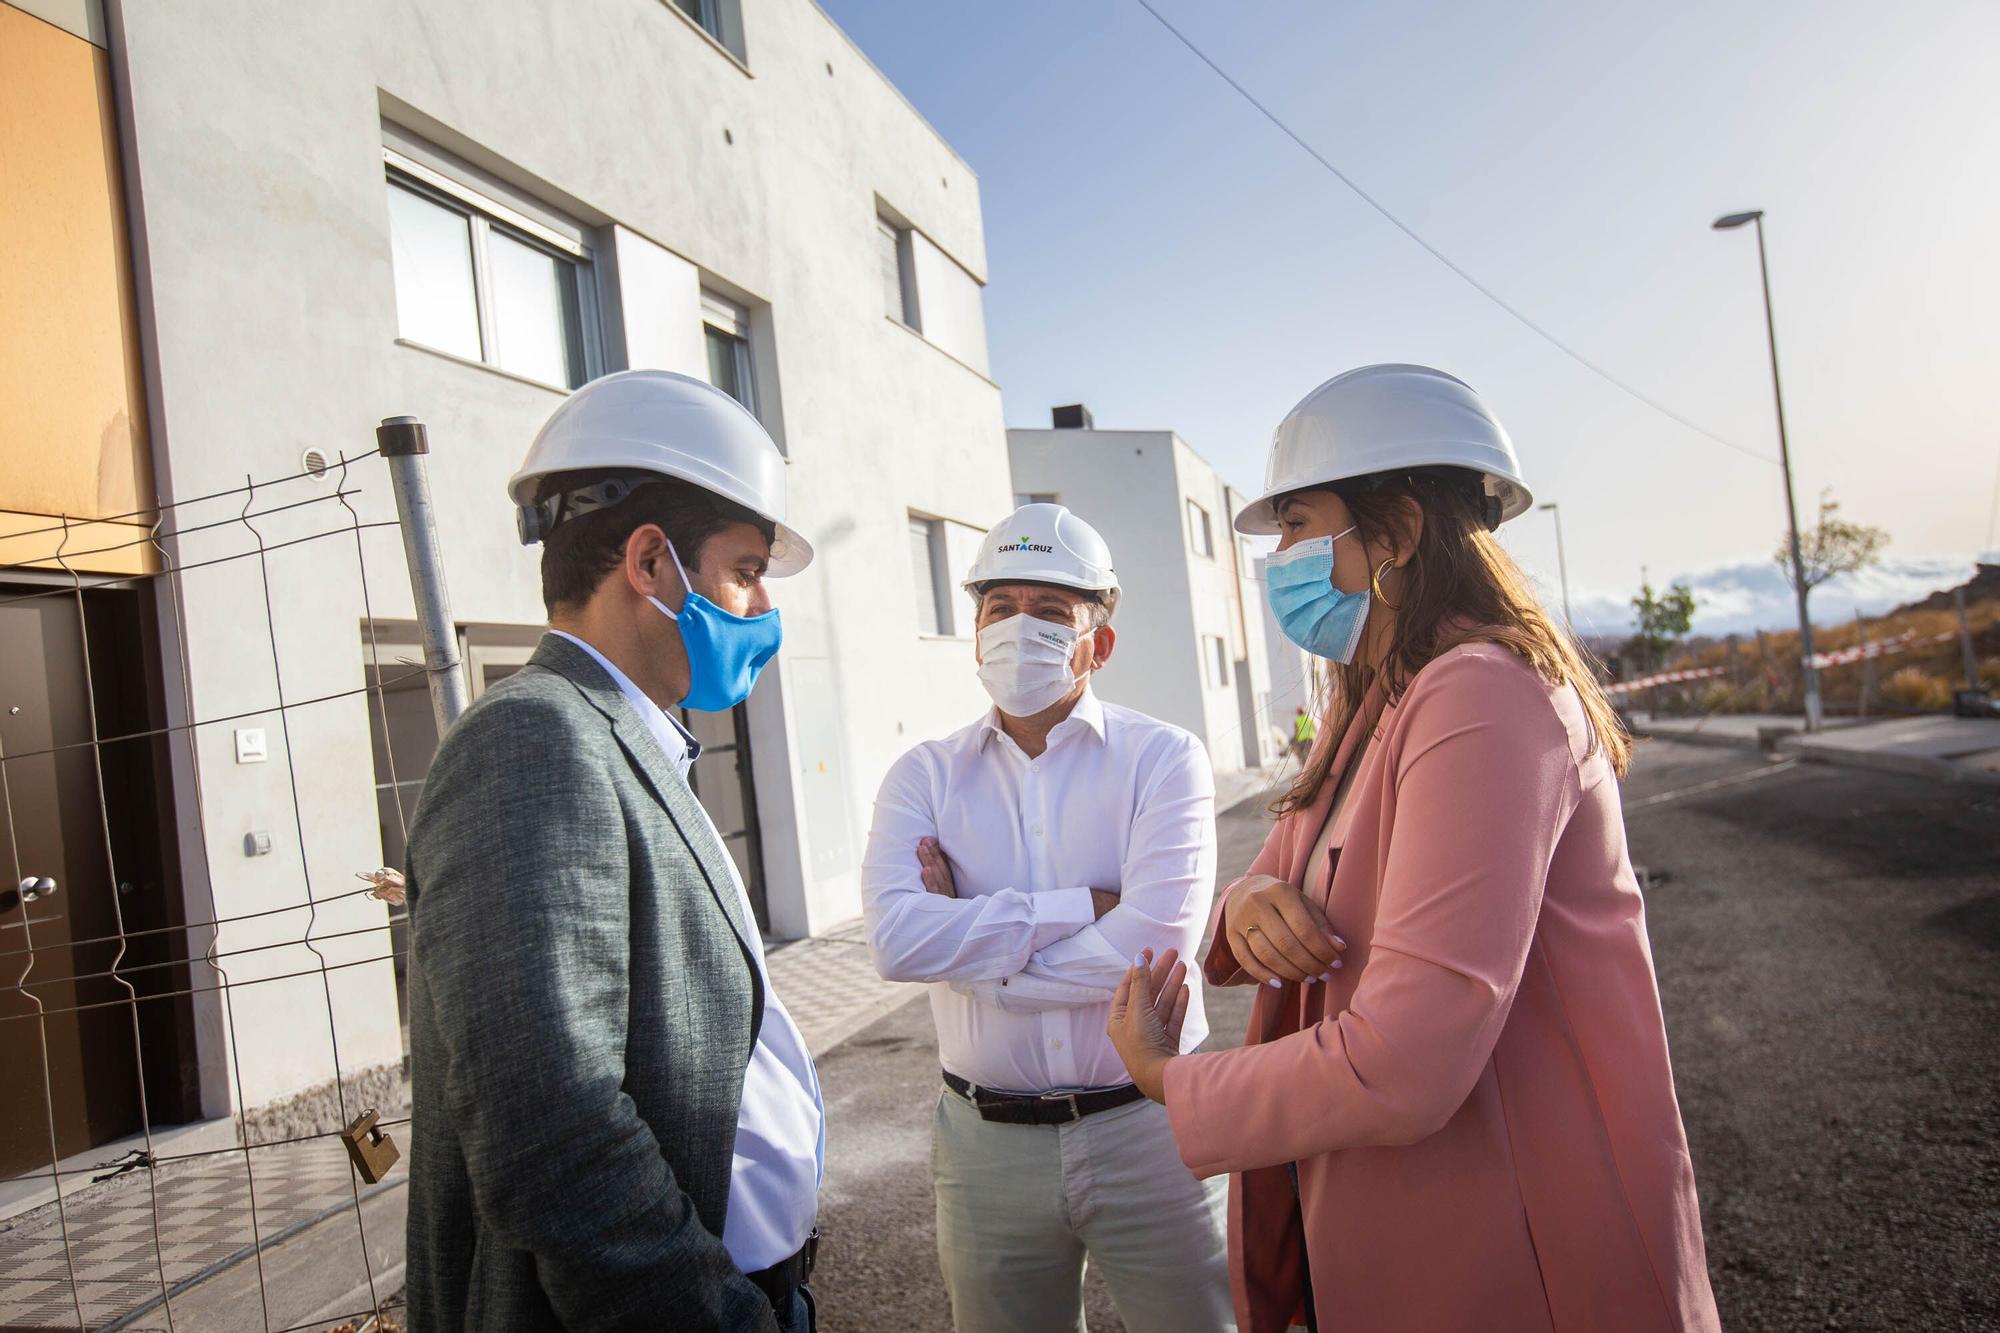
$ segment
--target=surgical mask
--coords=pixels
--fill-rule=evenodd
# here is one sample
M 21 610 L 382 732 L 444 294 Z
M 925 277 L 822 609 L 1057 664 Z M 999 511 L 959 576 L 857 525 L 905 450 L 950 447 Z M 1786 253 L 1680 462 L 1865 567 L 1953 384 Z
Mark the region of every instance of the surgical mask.
M 655 608 L 677 623 L 691 674 L 688 692 L 680 702 L 682 707 L 705 712 L 725 712 L 748 697 L 761 669 L 777 653 L 782 637 L 780 615 L 775 608 L 757 617 L 742 617 L 727 613 L 694 590 L 670 541 L 669 549 L 686 592 L 678 614 L 655 597 L 646 598 Z
M 988 626 L 978 632 L 979 664 L 978 673 L 982 684 L 1001 712 L 1014 717 L 1032 716 L 1055 704 L 1073 689 L 1080 678 L 1068 666 L 1081 635 L 1075 629 L 1022 613 Z
M 1332 586 L 1333 542 L 1356 531 L 1352 526 L 1339 534 L 1301 542 L 1268 558 L 1266 569 L 1267 600 L 1281 629 L 1289 640 L 1316 656 L 1343 664 L 1353 661 L 1371 605 L 1370 591 L 1344 592 Z

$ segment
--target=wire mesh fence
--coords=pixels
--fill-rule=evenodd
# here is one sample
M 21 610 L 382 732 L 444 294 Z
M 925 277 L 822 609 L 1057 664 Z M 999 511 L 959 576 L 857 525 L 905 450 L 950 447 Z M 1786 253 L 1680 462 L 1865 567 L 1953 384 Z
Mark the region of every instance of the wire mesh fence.
M 0 629 L 9 662 L 0 681 L 0 818 L 12 888 L 0 893 L 0 1203 L 0 1328 L 187 1328 L 204 1290 L 230 1288 L 236 1325 L 281 1333 L 310 1328 L 394 1328 L 400 1306 L 400 1237 L 394 1209 L 370 1206 L 401 1184 L 402 1056 L 392 972 L 400 953 L 400 876 L 378 868 L 375 819 L 358 831 L 308 766 L 342 741 L 361 706 L 386 736 L 385 694 L 400 681 L 458 675 L 449 626 L 423 474 L 421 427 L 408 422 L 374 449 L 112 519 L 51 518 L 43 528 L 11 533 L 0 581 Z M 402 535 L 427 659 L 384 662 L 375 605 L 384 552 L 368 550 L 373 533 Z M 391 745 L 374 756 L 389 771 L 380 818 L 406 838 L 409 809 Z M 280 1247 L 304 1241 L 317 1286 L 271 1270 Z M 235 821 L 271 824 L 242 832 L 245 864 L 216 874 Z M 363 653 L 335 663 L 314 647 L 356 633 Z M 327 1265 L 351 1267 L 356 1280 L 327 1300 Z M 252 783 L 226 764 L 231 740 L 236 764 L 269 763 Z M 438 688 L 440 727 L 464 703 Z

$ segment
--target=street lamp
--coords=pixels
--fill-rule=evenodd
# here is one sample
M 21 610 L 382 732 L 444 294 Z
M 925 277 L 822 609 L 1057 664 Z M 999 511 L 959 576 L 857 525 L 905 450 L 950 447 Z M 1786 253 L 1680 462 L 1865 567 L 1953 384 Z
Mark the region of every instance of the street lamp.
M 1790 562 L 1800 628 L 1806 730 L 1811 733 L 1821 728 L 1822 712 L 1812 628 L 1808 611 L 1808 596 L 1798 528 L 1773 322 L 1761 209 L 1722 216 L 1711 225 L 1716 230 L 1734 229 L 1753 223 L 1756 231 L 1780 448 L 1780 462 L 1783 475 L 1787 513 Z
M 1559 506 L 1557 502 L 1539 504 L 1538 509 L 1551 512 L 1554 518 L 1565 621 L 1566 626 L 1574 637 L 1575 632 L 1570 607 L 1570 600 Z

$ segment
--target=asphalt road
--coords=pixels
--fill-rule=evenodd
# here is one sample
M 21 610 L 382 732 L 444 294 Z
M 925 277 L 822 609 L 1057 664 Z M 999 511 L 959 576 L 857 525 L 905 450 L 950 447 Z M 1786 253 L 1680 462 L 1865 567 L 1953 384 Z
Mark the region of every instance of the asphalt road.
M 1649 893 L 1649 922 L 1702 1207 L 1713 1284 L 1726 1327 L 1738 1329 L 2000 1329 L 2000 820 L 2000 790 L 1808 765 L 1650 807 L 1629 808 L 1649 795 L 1758 769 L 1751 757 L 1650 742 L 1630 790 L 1628 824 L 1634 860 L 1666 878 Z
M 1633 857 L 1649 874 L 1649 922 L 1703 1211 L 1711 1275 L 1727 1329 L 2000 1329 L 2000 805 L 2000 790 L 1805 765 L 1772 768 L 1752 754 L 1647 741 L 1625 790 Z M 830 1114 L 828 1176 L 822 1207 L 821 1327 L 832 1333 L 950 1327 L 933 1247 L 928 1125 L 939 1085 L 928 1007 L 920 1000 L 879 1021 L 819 1062 Z M 1241 872 L 1266 829 L 1255 801 L 1221 818 L 1219 863 L 1225 878 Z M 1247 1020 L 1247 990 L 1210 990 L 1211 1046 L 1233 1044 Z M 1086 1283 L 1091 1333 L 1122 1328 L 1102 1288 Z

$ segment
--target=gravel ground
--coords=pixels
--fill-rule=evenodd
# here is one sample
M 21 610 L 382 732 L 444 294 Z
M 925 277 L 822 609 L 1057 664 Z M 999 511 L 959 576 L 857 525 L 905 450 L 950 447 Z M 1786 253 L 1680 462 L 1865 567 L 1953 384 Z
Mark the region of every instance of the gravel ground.
M 1626 791 L 1634 859 L 1650 874 L 1649 921 L 1702 1204 L 1711 1273 L 1727 1329 L 2000 1329 L 2000 789 L 1803 765 L 1768 774 L 1752 754 L 1646 741 Z M 947 1329 L 950 1321 L 934 1254 L 927 1129 L 939 1086 L 928 1006 L 918 1001 L 885 1018 L 820 1061 L 831 1130 L 822 1218 L 821 1327 L 831 1333 Z M 1264 827 L 1254 802 L 1224 815 L 1220 827 L 1222 875 L 1237 874 L 1261 844 Z M 1210 991 L 1211 1047 L 1232 1044 L 1247 1022 L 1247 990 Z M 1091 1333 L 1122 1328 L 1102 1288 L 1086 1282 Z M 1719 779 L 1730 784 L 1676 796 Z

